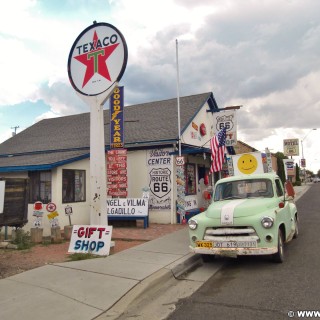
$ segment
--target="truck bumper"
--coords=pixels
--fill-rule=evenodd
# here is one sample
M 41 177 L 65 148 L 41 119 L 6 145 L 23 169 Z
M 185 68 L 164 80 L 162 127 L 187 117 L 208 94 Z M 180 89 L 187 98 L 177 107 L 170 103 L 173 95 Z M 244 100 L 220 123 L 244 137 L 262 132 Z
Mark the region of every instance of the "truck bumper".
M 275 253 L 278 251 L 277 247 L 265 248 L 201 248 L 189 246 L 190 251 L 194 253 L 200 254 L 213 255 L 217 255 L 230 257 L 234 257 L 242 255 L 270 255 Z

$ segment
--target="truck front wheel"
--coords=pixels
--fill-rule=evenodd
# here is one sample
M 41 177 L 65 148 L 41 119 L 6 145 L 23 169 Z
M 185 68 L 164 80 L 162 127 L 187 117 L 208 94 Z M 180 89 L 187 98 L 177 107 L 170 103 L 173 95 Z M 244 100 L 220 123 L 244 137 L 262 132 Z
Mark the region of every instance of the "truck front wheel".
M 283 234 L 280 228 L 278 231 L 278 252 L 274 254 L 273 255 L 273 260 L 278 263 L 280 263 L 284 262 L 284 245 Z

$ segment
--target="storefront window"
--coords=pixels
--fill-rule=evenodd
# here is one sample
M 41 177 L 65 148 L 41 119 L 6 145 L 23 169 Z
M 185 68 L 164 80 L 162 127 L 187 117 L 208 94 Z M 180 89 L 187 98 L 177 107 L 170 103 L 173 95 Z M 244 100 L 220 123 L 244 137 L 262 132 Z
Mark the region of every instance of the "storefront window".
M 62 188 L 62 202 L 64 203 L 77 202 L 81 202 L 86 201 L 85 190 L 85 170 L 69 170 L 66 169 L 62 171 L 62 177 L 63 181 Z
M 51 200 L 51 181 L 52 183 L 51 175 L 51 171 L 30 171 L 28 175 L 30 180 L 29 185 L 29 203 L 33 203 L 37 201 L 40 201 L 44 203 L 49 203 Z
M 196 175 L 195 164 L 187 164 L 186 167 L 186 193 L 187 195 L 191 195 L 196 194 Z

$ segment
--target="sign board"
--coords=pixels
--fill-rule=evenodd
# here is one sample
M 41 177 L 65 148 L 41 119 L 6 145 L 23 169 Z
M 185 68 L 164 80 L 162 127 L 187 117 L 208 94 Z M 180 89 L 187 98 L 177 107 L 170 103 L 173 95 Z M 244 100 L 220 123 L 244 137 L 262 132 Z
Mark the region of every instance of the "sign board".
M 299 156 L 299 139 L 284 139 L 283 141 L 283 145 L 284 155 L 287 156 Z
M 176 166 L 184 166 L 185 164 L 185 160 L 184 156 L 177 156 L 176 159 Z
M 215 115 L 214 113 L 215 119 L 213 119 L 215 127 L 215 131 L 216 130 L 214 134 L 221 130 L 224 126 L 226 129 L 226 146 L 233 146 L 237 144 L 237 123 L 236 112 L 234 111 L 227 111 L 225 112 L 217 112 Z
M 186 211 L 198 208 L 198 205 L 197 196 L 195 196 L 191 195 L 193 196 L 188 195 L 190 196 L 185 196 L 185 211 Z
M 68 73 L 71 84 L 76 91 L 81 94 L 87 96 L 94 96 L 99 95 L 111 88 L 114 83 L 120 81 L 127 65 L 127 58 L 128 54 L 126 42 L 123 36 L 119 30 L 110 24 L 106 23 L 95 23 L 88 27 L 77 37 L 70 51 L 68 61 Z
M 4 204 L 5 188 L 5 181 L 0 181 L 0 214 L 2 214 L 4 209 Z
M 52 212 L 56 211 L 56 204 L 51 202 L 46 205 L 46 209 L 48 212 Z
M 289 176 L 293 176 L 291 177 L 295 176 L 295 173 L 294 160 L 290 159 L 283 159 L 285 170 L 285 174 L 287 179 L 288 177 Z
M 267 172 L 271 172 L 273 171 L 272 166 L 272 157 L 270 152 L 268 148 L 265 149 L 267 164 Z
M 116 87 L 110 97 L 110 145 L 111 149 L 120 148 L 124 148 L 124 87 Z
M 264 172 L 261 153 L 259 152 L 253 152 L 251 153 L 247 153 L 235 155 L 232 155 L 233 165 L 234 171 L 234 175 L 240 175 L 253 174 L 264 173 Z
M 68 74 L 71 85 L 83 101 L 90 106 L 90 224 L 104 224 L 107 220 L 106 205 L 105 201 L 106 197 L 106 172 L 100 169 L 105 167 L 105 154 L 104 117 L 103 106 L 123 76 L 127 64 L 128 54 L 126 42 L 120 31 L 112 25 L 107 23 L 95 23 L 83 30 L 74 42 L 70 51 L 68 59 Z
M 301 162 L 301 167 L 305 168 L 306 166 L 306 159 L 303 159 L 302 157 Z
M 107 199 L 107 214 L 110 216 L 148 216 L 148 199 L 142 198 L 128 198 L 126 199 Z
M 97 255 L 109 255 L 110 250 L 112 230 L 112 226 L 102 225 L 74 225 L 72 230 L 72 234 L 69 246 L 68 253 L 89 253 Z
M 68 205 L 65 207 L 65 215 L 68 216 L 69 216 L 73 214 L 73 211 L 72 206 Z

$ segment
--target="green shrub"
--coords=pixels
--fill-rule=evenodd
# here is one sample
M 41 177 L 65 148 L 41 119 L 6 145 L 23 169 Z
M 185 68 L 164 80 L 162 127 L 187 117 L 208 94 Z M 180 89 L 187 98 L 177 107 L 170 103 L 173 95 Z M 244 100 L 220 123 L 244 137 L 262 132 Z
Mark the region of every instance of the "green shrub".
M 29 232 L 26 232 L 22 229 L 16 229 L 15 232 L 15 238 L 12 243 L 16 245 L 17 245 L 17 249 L 20 250 L 30 249 L 33 245 L 32 245 Z
M 88 253 L 75 253 L 68 256 L 69 261 L 76 261 L 89 259 L 93 259 L 98 257 L 99 256 Z

